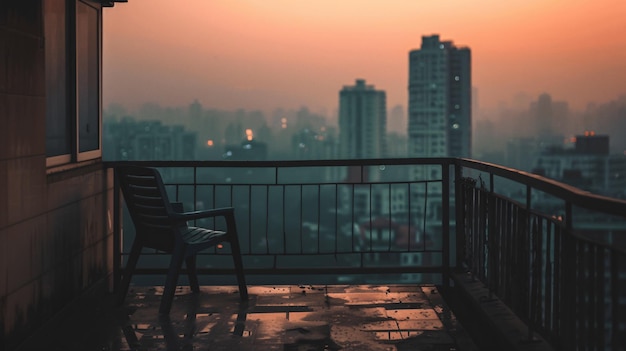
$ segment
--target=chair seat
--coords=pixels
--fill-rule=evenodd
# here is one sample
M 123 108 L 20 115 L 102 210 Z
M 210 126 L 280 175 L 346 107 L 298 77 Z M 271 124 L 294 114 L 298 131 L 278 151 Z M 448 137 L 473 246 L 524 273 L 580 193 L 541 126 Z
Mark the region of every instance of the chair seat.
M 188 244 L 200 244 L 205 243 L 216 240 L 219 241 L 223 241 L 222 237 L 226 236 L 226 232 L 222 231 L 196 227 L 187 227 L 181 230 L 181 235 L 184 242 Z

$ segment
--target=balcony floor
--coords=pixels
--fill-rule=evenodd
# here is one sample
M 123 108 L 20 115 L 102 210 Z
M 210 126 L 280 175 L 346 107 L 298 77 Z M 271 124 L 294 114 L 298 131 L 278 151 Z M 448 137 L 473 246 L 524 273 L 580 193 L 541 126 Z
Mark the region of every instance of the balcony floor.
M 250 300 L 246 303 L 240 303 L 235 287 L 202 287 L 201 294 L 193 294 L 186 288 L 179 288 L 169 318 L 158 318 L 158 309 L 162 287 L 134 287 L 127 297 L 125 306 L 114 308 L 103 307 L 96 311 L 77 307 L 60 320 L 45 327 L 18 350 L 21 350 L 282 350 L 476 350 L 474 345 L 443 301 L 435 286 L 381 286 L 363 285 L 353 286 L 249 286 Z M 111 302 L 102 306 L 113 306 Z

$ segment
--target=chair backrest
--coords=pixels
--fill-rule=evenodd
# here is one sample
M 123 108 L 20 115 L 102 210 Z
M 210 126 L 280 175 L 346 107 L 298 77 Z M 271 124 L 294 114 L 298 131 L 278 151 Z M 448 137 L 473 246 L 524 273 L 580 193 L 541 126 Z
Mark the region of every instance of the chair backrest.
M 174 235 L 175 230 L 169 216 L 173 211 L 160 175 L 156 169 L 147 167 L 129 166 L 119 166 L 115 171 L 119 181 L 122 192 L 136 230 L 136 240 L 140 240 L 143 246 L 149 247 L 168 252 L 173 249 L 175 240 Z

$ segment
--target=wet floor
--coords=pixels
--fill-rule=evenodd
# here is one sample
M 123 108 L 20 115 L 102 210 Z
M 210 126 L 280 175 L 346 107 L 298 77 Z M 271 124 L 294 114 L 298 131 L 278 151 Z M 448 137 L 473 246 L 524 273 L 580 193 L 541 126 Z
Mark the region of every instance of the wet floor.
M 49 332 L 26 344 L 20 350 L 41 349 L 56 350 L 254 350 L 474 350 L 471 340 L 464 338 L 460 327 L 434 286 L 323 286 L 249 286 L 250 300 L 246 303 L 240 302 L 236 287 L 202 287 L 200 294 L 194 294 L 185 288 L 178 288 L 169 318 L 159 318 L 158 310 L 162 289 L 158 287 L 135 287 L 128 295 L 124 306 L 106 309 L 73 319 L 77 326 L 52 326 Z

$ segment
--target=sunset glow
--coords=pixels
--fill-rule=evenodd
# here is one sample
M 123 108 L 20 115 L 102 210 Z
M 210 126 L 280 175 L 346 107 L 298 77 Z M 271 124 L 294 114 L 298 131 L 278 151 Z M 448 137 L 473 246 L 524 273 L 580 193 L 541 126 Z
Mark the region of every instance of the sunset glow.
M 520 91 L 534 97 L 546 91 L 559 100 L 567 100 L 573 108 L 582 108 L 590 101 L 605 102 L 626 93 L 626 4 L 623 0 L 571 1 L 520 0 L 497 2 L 489 0 L 469 1 L 456 0 L 436 1 L 394 0 L 303 1 L 275 0 L 269 1 L 131 0 L 104 11 L 104 105 L 116 102 L 132 107 L 151 101 L 167 105 L 187 105 L 196 98 L 207 108 L 296 108 L 305 105 L 313 110 L 333 113 L 338 103 L 338 90 L 358 78 L 363 78 L 387 92 L 388 105 L 407 104 L 408 51 L 419 47 L 422 35 L 439 34 L 443 40 L 451 40 L 458 46 L 468 46 L 472 49 L 473 84 L 478 90 L 479 107 L 486 108 L 510 101 Z

